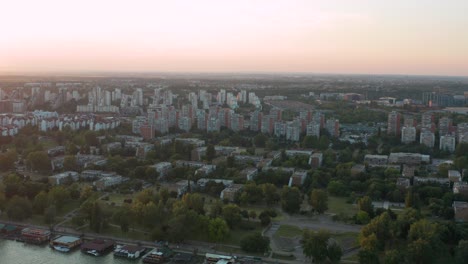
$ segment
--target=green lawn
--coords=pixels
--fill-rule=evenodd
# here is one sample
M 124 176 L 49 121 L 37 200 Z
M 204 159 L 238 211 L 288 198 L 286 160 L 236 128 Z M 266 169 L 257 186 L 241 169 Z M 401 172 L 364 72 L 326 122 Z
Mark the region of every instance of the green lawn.
M 286 225 L 281 225 L 275 234 L 275 236 L 292 238 L 297 236 L 301 236 L 303 232 L 303 230 L 296 226 Z
M 233 254 L 248 254 L 245 252 L 241 249 L 237 247 L 232 247 L 224 245 L 217 245 L 215 248 L 216 250 L 224 253 Z M 264 257 L 264 255 L 260 253 L 248 253 L 249 255 L 259 257 Z
M 273 253 L 272 256 L 272 258 L 283 260 L 295 260 L 295 256 L 291 254 L 290 255 L 286 255 L 277 253 Z
M 346 198 L 342 197 L 329 196 L 328 199 L 328 206 L 329 208 L 327 212 L 336 214 L 340 213 L 344 213 L 350 216 L 356 214 L 358 210 L 356 205 L 346 203 Z
M 350 232 L 346 232 L 344 233 L 336 233 L 331 235 L 331 237 L 337 241 L 343 248 L 348 249 L 346 248 L 351 248 L 359 245 L 358 242 L 358 233 Z
M 254 232 L 262 232 L 263 228 L 259 222 L 250 222 L 250 224 L 247 220 L 243 220 L 245 224 L 251 225 L 255 228 L 253 229 L 243 229 L 239 227 L 236 227 L 230 231 L 229 237 L 225 240 L 220 242 L 220 244 L 225 244 L 230 245 L 239 246 L 241 239 L 247 235 L 251 234 Z M 198 234 L 187 238 L 187 239 L 194 240 L 210 242 L 207 232 L 202 234 Z
M 118 227 L 110 226 L 107 228 L 102 232 L 100 233 L 107 235 L 124 238 L 129 239 L 142 240 L 146 240 L 150 241 L 150 234 L 148 233 L 144 233 L 140 232 L 132 231 L 132 227 L 130 227 L 130 231 L 125 233 L 121 231 L 122 230 Z M 91 232 L 88 227 L 87 228 L 82 231 L 84 232 Z
M 71 200 L 64 204 L 64 205 L 57 213 L 57 217 L 62 217 L 68 213 L 80 207 L 81 203 L 80 201 L 76 200 Z

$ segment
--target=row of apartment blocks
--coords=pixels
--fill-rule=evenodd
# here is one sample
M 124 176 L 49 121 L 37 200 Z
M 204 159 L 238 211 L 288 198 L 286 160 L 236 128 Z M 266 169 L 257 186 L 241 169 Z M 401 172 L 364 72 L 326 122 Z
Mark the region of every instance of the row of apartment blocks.
M 120 184 L 128 180 L 128 178 L 123 177 L 113 172 L 108 172 L 97 170 L 85 170 L 80 173 L 73 171 L 68 171 L 53 175 L 48 178 L 49 184 L 54 185 L 59 185 L 68 184 L 79 180 L 88 181 L 93 181 L 93 185 L 99 190 L 103 190 L 110 187 Z
M 17 134 L 20 129 L 27 125 L 38 126 L 40 131 L 48 131 L 54 129 L 62 130 L 63 128 L 68 127 L 72 130 L 84 129 L 88 129 L 96 131 L 102 130 L 113 129 L 120 125 L 120 119 L 113 117 L 97 117 L 93 115 L 58 115 L 57 112 L 46 112 L 37 110 L 33 112 L 24 114 L 0 114 L 0 126 L 1 136 L 13 136 Z
M 393 111 L 388 115 L 387 126 L 387 134 L 396 136 L 401 135 L 401 142 L 406 144 L 415 142 L 417 138 L 417 130 L 420 129 L 420 143 L 432 148 L 435 144 L 435 131 L 436 133 L 435 117 L 433 112 L 427 112 L 422 114 L 421 119 L 421 124 L 418 128 L 417 120 L 412 116 L 405 116 L 402 128 L 401 123 L 402 116 L 399 112 Z M 461 123 L 455 126 L 450 118 L 446 117 L 440 117 L 438 124 L 438 131 L 440 136 L 439 145 L 439 149 L 451 152 L 455 151 L 456 143 L 468 143 L 468 123 Z
M 429 163 L 431 159 L 429 155 L 426 155 L 418 153 L 390 153 L 390 155 L 375 155 L 367 154 L 364 158 L 364 162 L 370 167 L 378 167 L 390 165 L 405 165 L 403 164 L 410 165 L 417 165 L 425 163 Z
M 299 141 L 302 133 L 312 136 L 320 137 L 320 130 L 325 128 L 332 136 L 339 137 L 340 133 L 340 128 L 339 121 L 335 119 L 329 119 L 325 121 L 324 115 L 319 112 L 305 111 L 300 113 L 298 117 L 291 121 L 286 121 L 282 120 L 282 109 L 274 108 L 266 115 L 260 111 L 255 111 L 250 114 L 250 120 L 245 120 L 244 115 L 236 114 L 231 108 L 211 107 L 208 112 L 203 109 L 198 109 L 190 105 L 184 105 L 180 110 L 172 106 L 162 106 L 154 107 L 148 111 L 148 115 L 136 117 L 133 121 L 132 126 L 133 133 L 140 134 L 146 139 L 153 139 L 155 132 L 162 134 L 168 133 L 170 127 L 175 127 L 186 132 L 195 127 L 200 130 L 211 132 L 219 132 L 222 126 L 237 132 L 247 129 L 285 138 L 292 141 Z

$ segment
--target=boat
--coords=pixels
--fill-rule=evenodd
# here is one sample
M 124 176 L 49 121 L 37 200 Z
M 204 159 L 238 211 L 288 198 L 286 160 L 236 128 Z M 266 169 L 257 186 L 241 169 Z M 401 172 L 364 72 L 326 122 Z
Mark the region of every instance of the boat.
M 155 264 L 164 262 L 170 258 L 173 254 L 172 250 L 166 247 L 161 247 L 163 248 L 153 250 L 150 253 L 143 257 L 143 263 L 151 264 Z
M 95 256 L 100 256 L 100 254 L 95 250 L 89 250 L 85 252 L 87 253 L 87 254 Z
M 115 242 L 111 240 L 107 240 L 95 239 L 90 241 L 86 242 L 81 245 L 81 251 L 84 253 L 94 256 L 101 256 L 106 254 L 114 250 L 115 244 Z
M 70 251 L 70 248 L 63 246 L 53 246 L 53 249 L 57 250 L 57 251 L 66 253 Z
M 124 246 L 118 247 L 114 250 L 114 256 L 119 257 L 121 257 L 131 259 L 137 259 L 141 257 L 145 253 L 146 249 L 147 248 L 137 246 L 125 245 Z
M 73 249 L 81 245 L 82 241 L 82 239 L 78 237 L 68 236 L 59 236 L 51 241 L 50 244 L 51 248 L 60 252 L 69 252 Z

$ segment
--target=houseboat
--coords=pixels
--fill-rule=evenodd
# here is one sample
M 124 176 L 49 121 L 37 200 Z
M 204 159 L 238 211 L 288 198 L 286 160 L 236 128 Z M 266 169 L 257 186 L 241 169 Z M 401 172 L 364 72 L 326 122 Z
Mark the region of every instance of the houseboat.
M 15 225 L 11 225 L 7 224 L 8 225 L 2 224 L 0 224 L 0 236 L 5 239 L 13 240 L 17 240 L 20 236 L 20 230 L 23 228 L 19 228 L 21 227 Z
M 173 264 L 186 264 L 193 263 L 194 257 L 195 256 L 191 253 L 189 253 L 179 252 L 172 257 L 171 262 Z
M 145 256 L 143 258 L 143 263 L 154 264 L 165 262 L 167 260 L 172 256 L 172 252 L 169 248 L 165 247 L 164 248 L 156 249 L 155 249 Z
M 234 264 L 235 262 L 235 258 L 232 256 L 223 255 L 207 253 L 205 255 L 205 264 Z
M 21 230 L 21 241 L 32 244 L 41 244 L 45 243 L 50 240 L 51 232 L 48 230 L 44 229 L 32 228 L 28 227 Z
M 122 245 L 124 246 L 117 246 L 113 254 L 117 257 L 121 257 L 131 259 L 136 259 L 140 257 L 145 253 L 146 249 L 146 248 L 138 246 L 126 245 Z
M 59 237 L 54 239 L 50 242 L 50 246 L 55 250 L 59 251 L 60 252 L 69 252 L 73 249 L 81 245 L 82 243 L 82 239 L 78 237 L 68 236 L 61 236 Z
M 115 242 L 110 240 L 104 240 L 96 239 L 91 241 L 83 243 L 81 246 L 81 251 L 84 253 L 94 256 L 101 256 L 106 254 L 114 250 L 115 244 Z

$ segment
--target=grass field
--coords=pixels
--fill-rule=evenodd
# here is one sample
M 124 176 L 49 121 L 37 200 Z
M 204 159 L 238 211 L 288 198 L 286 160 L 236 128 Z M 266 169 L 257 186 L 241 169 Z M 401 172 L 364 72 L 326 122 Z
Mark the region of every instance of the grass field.
M 332 234 L 332 236 L 331 237 L 337 241 L 343 248 L 351 248 L 359 245 L 358 242 L 358 233 L 348 232 L 344 232 L 346 233 L 340 233 Z
M 346 198 L 342 197 L 329 196 L 328 199 L 328 206 L 329 208 L 327 212 L 336 214 L 340 213 L 344 213 L 350 216 L 356 214 L 358 210 L 356 205 L 346 203 Z
M 301 236 L 303 232 L 303 230 L 296 226 L 286 225 L 281 225 L 277 231 L 276 230 L 275 236 L 292 238 L 297 236 Z

